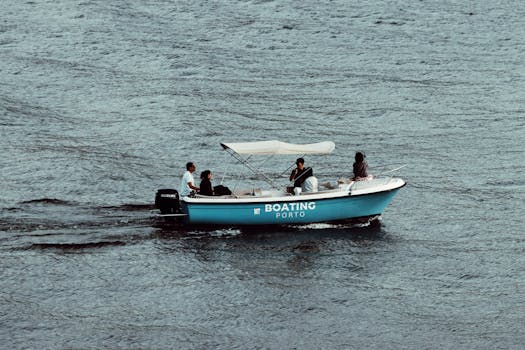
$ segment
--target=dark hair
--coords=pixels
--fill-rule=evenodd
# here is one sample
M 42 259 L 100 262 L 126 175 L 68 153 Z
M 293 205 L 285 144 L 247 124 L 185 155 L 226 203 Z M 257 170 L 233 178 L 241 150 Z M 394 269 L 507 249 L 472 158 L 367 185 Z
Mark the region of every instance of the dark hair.
M 360 162 L 364 161 L 365 155 L 361 152 L 356 152 L 355 156 L 355 160 L 356 162 Z
M 210 170 L 206 170 L 202 172 L 201 173 L 200 178 L 202 179 L 206 179 L 211 172 Z
M 190 168 L 190 167 L 194 166 L 194 163 L 193 162 L 189 162 L 187 163 L 186 164 L 186 169 L 189 170 Z
M 304 159 L 303 158 L 299 158 L 296 160 L 296 164 L 300 163 L 303 164 L 304 164 Z

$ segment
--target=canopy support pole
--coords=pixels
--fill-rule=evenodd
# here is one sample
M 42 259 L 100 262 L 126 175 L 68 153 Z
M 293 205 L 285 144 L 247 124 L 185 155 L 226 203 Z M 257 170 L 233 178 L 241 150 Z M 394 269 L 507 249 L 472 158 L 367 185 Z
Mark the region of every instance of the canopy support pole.
M 273 180 L 264 173 L 250 164 L 247 159 L 244 158 L 230 148 L 224 148 L 230 155 L 242 164 L 249 169 L 255 174 L 262 177 L 265 181 L 275 189 L 279 189 L 279 188 L 273 181 Z

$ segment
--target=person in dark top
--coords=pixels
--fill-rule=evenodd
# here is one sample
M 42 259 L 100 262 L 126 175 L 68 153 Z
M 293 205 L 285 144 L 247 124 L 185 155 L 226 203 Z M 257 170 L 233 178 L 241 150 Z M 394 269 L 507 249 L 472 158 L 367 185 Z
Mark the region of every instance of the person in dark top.
M 354 175 L 353 180 L 355 181 L 364 178 L 368 177 L 367 168 L 367 164 L 365 160 L 365 155 L 361 152 L 356 152 L 355 157 L 355 163 L 353 163 L 353 173 Z
M 301 187 L 303 183 L 308 177 L 313 176 L 313 171 L 311 167 L 305 167 L 304 164 L 304 159 L 299 157 L 296 161 L 296 163 L 297 167 L 293 170 L 290 176 L 290 181 L 294 181 L 294 188 Z
M 206 170 L 201 173 L 200 177 L 201 177 L 200 189 L 199 194 L 203 195 L 212 196 L 214 195 L 212 184 L 211 185 L 212 174 L 210 170 Z

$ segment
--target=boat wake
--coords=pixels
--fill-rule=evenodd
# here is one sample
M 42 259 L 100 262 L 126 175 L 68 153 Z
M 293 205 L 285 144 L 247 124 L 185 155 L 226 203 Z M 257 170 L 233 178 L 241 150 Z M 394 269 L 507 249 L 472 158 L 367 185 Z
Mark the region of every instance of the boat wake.
M 380 225 L 381 217 L 379 214 L 374 216 L 354 219 L 341 222 L 329 223 L 315 223 L 300 225 L 289 225 L 292 227 L 302 230 L 317 230 L 336 229 L 359 228 L 364 228 L 376 225 Z
M 81 250 L 89 249 L 106 247 L 111 246 L 122 246 L 127 244 L 122 241 L 96 241 L 98 242 L 74 243 L 35 243 L 30 245 L 27 249 L 38 250 L 56 250 L 64 252 L 70 251 L 71 252 L 75 252 Z
M 111 206 L 90 206 L 89 204 L 72 202 L 54 198 L 39 198 L 20 202 L 14 207 L 0 209 L 0 233 L 0 239 L 6 249 L 14 249 L 68 252 L 82 252 L 86 250 L 130 244 L 142 239 L 227 239 L 239 237 L 278 237 L 280 233 L 288 235 L 293 234 L 305 235 L 310 233 L 323 235 L 333 233 L 338 235 L 352 233 L 350 230 L 369 229 L 369 227 L 377 227 L 380 220 L 379 216 L 364 218 L 348 221 L 325 223 L 244 226 L 193 225 L 187 227 L 178 221 L 152 216 L 153 204 L 126 204 Z

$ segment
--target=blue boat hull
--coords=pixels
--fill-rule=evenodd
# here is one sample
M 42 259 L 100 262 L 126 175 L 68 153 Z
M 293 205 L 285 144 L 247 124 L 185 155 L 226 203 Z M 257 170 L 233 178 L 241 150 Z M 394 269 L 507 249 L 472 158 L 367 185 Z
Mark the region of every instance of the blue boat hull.
M 387 191 L 358 195 L 349 195 L 333 198 L 311 199 L 305 198 L 298 199 L 294 197 L 286 201 L 270 198 L 265 202 L 214 203 L 182 202 L 182 211 L 186 214 L 185 223 L 192 224 L 247 225 L 289 224 L 325 222 L 338 221 L 381 214 L 391 201 L 400 188 Z

